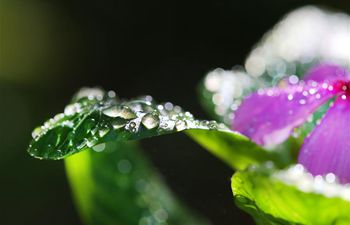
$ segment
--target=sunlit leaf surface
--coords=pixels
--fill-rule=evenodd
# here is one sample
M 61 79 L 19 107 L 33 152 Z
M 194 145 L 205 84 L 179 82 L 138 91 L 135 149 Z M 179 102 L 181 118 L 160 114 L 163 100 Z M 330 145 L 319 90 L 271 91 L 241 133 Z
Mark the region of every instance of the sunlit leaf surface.
M 106 150 L 102 152 L 98 152 L 87 150 L 73 156 L 69 157 L 65 160 L 67 173 L 79 211 L 84 222 L 89 225 L 113 225 L 117 224 L 130 225 L 146 225 L 150 224 L 157 225 L 208 225 L 206 221 L 198 218 L 194 213 L 190 212 L 176 199 L 150 164 L 138 147 L 137 143 L 131 142 L 107 143 Z
M 257 224 L 265 225 L 269 224 L 274 225 L 279 224 L 330 225 L 339 225 L 350 224 L 350 187 L 338 184 L 335 179 L 334 175 L 330 174 L 324 177 L 319 176 L 313 177 L 304 171 L 300 164 L 287 170 L 276 171 L 272 168 L 265 167 L 259 168 L 252 168 L 245 171 L 237 172 L 232 179 L 232 188 L 236 203 L 241 208 L 253 216 Z

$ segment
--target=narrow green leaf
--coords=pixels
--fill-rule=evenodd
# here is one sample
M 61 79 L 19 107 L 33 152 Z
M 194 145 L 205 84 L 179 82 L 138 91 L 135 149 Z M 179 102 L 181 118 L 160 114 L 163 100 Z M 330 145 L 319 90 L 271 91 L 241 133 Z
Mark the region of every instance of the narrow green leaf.
M 189 130 L 185 132 L 202 146 L 207 149 L 219 158 L 235 169 L 243 169 L 252 164 L 257 164 L 268 161 L 274 161 L 277 165 L 281 166 L 285 165 L 278 152 L 272 152 L 265 150 L 259 146 L 252 142 L 246 137 L 238 133 L 230 131 L 216 131 L 194 130 Z
M 150 96 L 128 101 L 121 101 L 116 98 L 114 92 L 110 92 L 106 93 L 99 89 L 82 89 L 73 99 L 72 103 L 65 108 L 64 113 L 58 114 L 54 118 L 49 120 L 42 126 L 33 131 L 33 139 L 28 150 L 32 156 L 43 159 L 61 159 L 90 147 L 94 151 L 100 152 L 104 150 L 106 145 L 105 143 L 132 140 L 136 140 L 183 131 L 187 131 L 190 136 L 227 163 L 234 168 L 244 168 L 248 165 L 269 160 L 275 161 L 280 165 L 279 159 L 275 153 L 264 150 L 239 133 L 231 131 L 224 125 L 214 121 L 198 120 L 193 117 L 191 113 L 184 111 L 179 107 L 170 103 L 160 104 L 153 102 Z
M 338 184 L 334 181 L 333 176 L 327 177 L 313 177 L 309 174 L 304 172 L 299 164 L 287 170 L 276 171 L 272 168 L 252 168 L 244 171 L 238 172 L 232 177 L 232 188 L 236 204 L 241 208 L 253 216 L 257 223 L 263 225 L 274 225 L 279 224 L 288 225 L 292 224 L 315 225 L 339 225 L 350 224 L 350 187 Z
M 146 225 L 150 224 L 157 225 L 206 225 L 208 223 L 189 211 L 175 198 L 154 169 L 148 162 L 139 149 L 137 144 L 133 142 L 116 142 L 111 143 L 107 143 L 106 150 L 102 152 L 97 152 L 90 150 L 85 151 L 65 159 L 66 170 L 80 214 L 85 224 L 90 225 Z

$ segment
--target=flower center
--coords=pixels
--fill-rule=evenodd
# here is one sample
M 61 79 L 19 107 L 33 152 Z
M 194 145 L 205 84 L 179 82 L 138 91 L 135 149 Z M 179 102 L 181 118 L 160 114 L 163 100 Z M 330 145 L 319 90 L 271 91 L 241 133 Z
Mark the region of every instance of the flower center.
M 332 91 L 333 91 L 338 95 L 339 95 L 341 99 L 346 100 L 346 99 L 350 100 L 350 81 L 346 81 L 341 80 L 334 82 L 335 83 L 331 86 L 329 87 L 333 87 L 329 90 Z M 334 90 L 331 90 L 332 89 Z

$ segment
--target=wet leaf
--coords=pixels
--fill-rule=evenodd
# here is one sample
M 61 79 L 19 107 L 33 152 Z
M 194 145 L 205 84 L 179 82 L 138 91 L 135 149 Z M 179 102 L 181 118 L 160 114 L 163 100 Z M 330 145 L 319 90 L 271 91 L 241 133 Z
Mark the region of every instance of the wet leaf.
M 288 225 L 292 224 L 319 225 L 337 225 L 350 224 L 350 187 L 336 183 L 334 176 L 314 177 L 304 171 L 300 164 L 285 170 L 277 171 L 270 167 L 253 168 L 243 171 L 237 172 L 232 179 L 232 188 L 236 204 L 241 208 L 253 216 L 257 224 L 266 225 L 272 225 L 281 224 Z
M 104 151 L 106 144 L 104 143 L 135 140 L 179 132 L 186 131 L 193 139 L 198 141 L 201 145 L 226 162 L 234 168 L 244 168 L 248 165 L 269 160 L 276 161 L 278 164 L 279 158 L 276 154 L 268 151 L 261 148 L 239 133 L 230 131 L 227 127 L 214 121 L 198 120 L 194 118 L 192 114 L 181 109 L 180 107 L 168 102 L 164 104 L 156 104 L 149 95 L 141 98 L 126 101 L 117 99 L 114 92 L 105 92 L 99 89 L 83 89 L 78 92 L 69 105 L 65 108 L 64 112 L 57 115 L 53 118 L 44 123 L 44 125 L 35 129 L 32 134 L 33 138 L 28 151 L 33 156 L 42 159 L 61 159 L 88 148 L 98 152 Z

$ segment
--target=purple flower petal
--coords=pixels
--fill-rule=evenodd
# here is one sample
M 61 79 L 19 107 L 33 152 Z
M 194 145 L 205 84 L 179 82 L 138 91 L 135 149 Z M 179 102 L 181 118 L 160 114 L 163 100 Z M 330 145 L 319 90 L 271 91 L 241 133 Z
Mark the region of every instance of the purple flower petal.
M 289 86 L 283 89 L 277 88 L 272 88 L 252 94 L 246 98 L 236 112 L 233 120 L 232 129 L 238 131 L 252 139 L 252 140 L 258 144 L 271 147 L 282 142 L 288 138 L 294 128 L 300 125 L 307 120 L 310 115 L 321 105 L 334 95 L 334 91 L 325 84 L 314 84 L 312 85 L 299 85 Z
M 308 71 L 304 78 L 305 81 L 310 81 L 310 80 L 321 83 L 326 82 L 330 82 L 340 80 L 349 80 L 350 76 L 345 68 L 337 65 L 329 64 L 321 64 L 314 67 Z
M 298 161 L 303 165 L 314 175 L 324 175 L 328 173 L 333 173 L 339 178 L 341 183 L 350 183 L 350 134 L 349 130 L 350 126 L 350 99 L 343 100 L 342 97 L 338 97 L 332 108 L 331 106 L 320 124 L 315 128 L 311 134 L 305 141 L 300 152 Z

